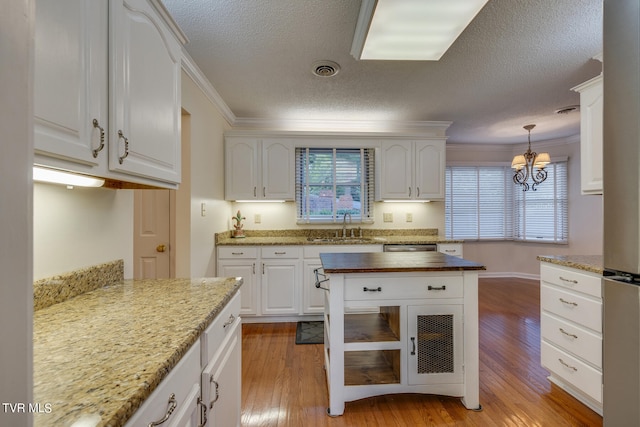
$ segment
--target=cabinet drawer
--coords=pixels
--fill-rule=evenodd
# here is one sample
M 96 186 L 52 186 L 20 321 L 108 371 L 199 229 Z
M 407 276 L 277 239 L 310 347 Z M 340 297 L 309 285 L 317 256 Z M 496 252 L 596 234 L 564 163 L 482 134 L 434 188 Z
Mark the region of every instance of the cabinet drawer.
M 276 259 L 280 258 L 287 259 L 295 259 L 300 257 L 301 253 L 300 247 L 296 246 L 271 246 L 267 247 L 261 247 L 261 258 Z
M 547 313 L 542 313 L 541 320 L 541 334 L 543 339 L 551 342 L 601 369 L 602 367 L 602 339 L 601 335 L 576 326 L 561 319 Z
M 543 311 L 549 312 L 601 333 L 602 331 L 602 302 L 577 293 L 568 291 L 543 284 L 541 287 L 541 307 Z
M 224 339 L 233 328 L 232 327 L 236 322 L 240 322 L 241 289 L 232 298 L 219 314 L 215 318 L 213 321 L 201 336 L 201 365 L 203 368 L 218 350 Z
M 463 255 L 463 248 L 462 244 L 458 243 L 452 243 L 442 244 L 438 243 L 437 248 L 438 252 L 453 256 L 462 257 Z
M 562 351 L 548 343 L 542 341 L 541 348 L 541 355 L 542 365 L 547 369 L 563 380 L 572 385 L 597 401 L 602 403 L 602 373 L 580 361 L 574 357 Z
M 151 422 L 160 420 L 165 416 L 172 393 L 175 399 L 175 411 L 169 419 L 170 422 L 176 420 L 178 413 L 183 412 L 184 406 L 187 403 L 190 392 L 194 385 L 199 382 L 201 368 L 199 359 L 200 355 L 200 342 L 196 341 L 193 345 L 176 365 L 160 383 L 142 405 L 126 423 L 126 427 L 139 426 L 148 426 Z
M 257 258 L 257 248 L 249 246 L 225 246 L 221 247 L 218 247 L 218 257 L 222 259 L 239 259 L 246 258 L 253 259 Z
M 347 278 L 345 282 L 345 300 L 370 300 L 432 298 L 463 298 L 463 280 L 461 276 L 416 277 L 396 276 L 385 277 L 378 275 L 359 274 L 358 277 Z
M 306 245 L 303 247 L 304 259 L 313 258 L 318 259 L 321 253 L 361 253 L 382 252 L 382 245 L 370 245 L 366 244 L 364 245 Z
M 602 292 L 601 289 L 602 277 L 597 275 L 591 275 L 574 269 L 558 267 L 544 263 L 541 263 L 541 281 L 556 285 L 561 287 L 588 294 L 601 299 Z

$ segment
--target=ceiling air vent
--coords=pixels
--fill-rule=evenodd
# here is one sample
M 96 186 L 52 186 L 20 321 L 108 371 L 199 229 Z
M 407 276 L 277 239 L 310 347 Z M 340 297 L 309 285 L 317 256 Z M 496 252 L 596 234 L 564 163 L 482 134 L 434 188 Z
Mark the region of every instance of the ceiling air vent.
M 557 114 L 568 114 L 570 113 L 579 111 L 580 107 L 579 105 L 571 105 L 569 106 L 563 107 L 554 111 Z
M 330 77 L 335 76 L 339 72 L 340 68 L 339 64 L 332 61 L 325 60 L 321 61 L 318 61 L 313 64 L 312 69 L 313 74 L 320 77 Z

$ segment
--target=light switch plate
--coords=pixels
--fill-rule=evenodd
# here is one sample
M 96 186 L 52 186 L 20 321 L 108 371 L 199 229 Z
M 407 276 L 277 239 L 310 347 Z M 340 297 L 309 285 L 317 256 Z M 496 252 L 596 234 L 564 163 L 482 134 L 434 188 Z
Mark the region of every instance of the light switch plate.
M 383 222 L 393 222 L 393 214 L 391 213 L 383 213 Z
M 409 213 L 406 213 L 406 222 L 412 222 L 413 220 L 413 216 L 411 212 L 407 212 Z
M 261 222 L 261 214 L 255 214 L 254 217 L 254 223 L 256 224 L 260 224 Z

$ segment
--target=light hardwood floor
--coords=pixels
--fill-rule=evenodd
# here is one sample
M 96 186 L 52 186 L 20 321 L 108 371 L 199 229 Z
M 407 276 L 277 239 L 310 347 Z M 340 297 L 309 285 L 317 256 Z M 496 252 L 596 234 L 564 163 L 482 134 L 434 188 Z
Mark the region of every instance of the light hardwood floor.
M 479 287 L 480 337 L 480 401 L 484 410 L 477 412 L 465 409 L 458 398 L 430 395 L 407 394 L 380 396 L 347 403 L 343 416 L 332 418 L 326 414 L 328 399 L 323 362 L 322 345 L 295 345 L 295 323 L 243 324 L 242 395 L 242 426 L 302 426 L 306 427 L 325 426 L 399 426 L 542 426 L 602 426 L 602 418 L 546 379 L 548 373 L 540 366 L 539 285 L 537 281 L 518 279 L 481 279 Z

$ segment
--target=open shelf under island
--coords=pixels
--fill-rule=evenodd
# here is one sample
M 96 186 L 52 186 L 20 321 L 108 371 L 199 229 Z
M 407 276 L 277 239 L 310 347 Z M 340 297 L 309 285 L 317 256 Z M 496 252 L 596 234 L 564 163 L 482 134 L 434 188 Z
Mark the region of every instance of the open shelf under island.
M 426 393 L 461 397 L 465 408 L 479 410 L 478 313 L 478 271 L 486 268 L 480 264 L 436 252 L 404 253 L 378 253 L 329 253 L 320 255 L 324 273 L 329 280 L 318 280 L 318 285 L 325 289 L 325 364 L 329 394 L 329 415 L 336 416 L 343 414 L 346 402 L 377 395 L 397 393 Z

